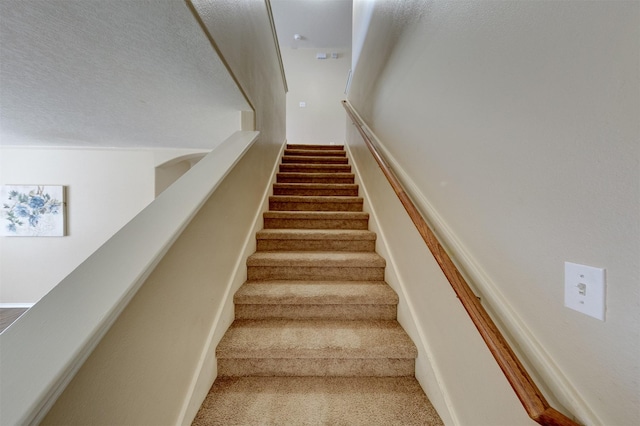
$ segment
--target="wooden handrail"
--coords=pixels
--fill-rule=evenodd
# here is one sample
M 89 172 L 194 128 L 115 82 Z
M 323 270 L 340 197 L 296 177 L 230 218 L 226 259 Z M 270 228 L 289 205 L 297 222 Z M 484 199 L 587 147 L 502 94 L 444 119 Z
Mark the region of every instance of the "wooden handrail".
M 379 166 L 391 185 L 429 249 L 433 255 L 486 344 L 493 355 L 531 419 L 542 425 L 549 426 L 577 426 L 578 424 L 557 410 L 551 407 L 480 302 L 467 283 L 415 205 L 411 200 L 397 177 L 365 131 L 364 124 L 347 101 L 342 101 L 343 105 Z

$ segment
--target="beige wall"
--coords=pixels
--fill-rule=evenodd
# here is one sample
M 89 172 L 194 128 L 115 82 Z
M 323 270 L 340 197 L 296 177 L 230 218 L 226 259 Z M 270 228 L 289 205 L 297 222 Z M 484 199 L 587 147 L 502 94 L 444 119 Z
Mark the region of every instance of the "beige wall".
M 640 272 L 640 242 L 639 99 L 640 9 L 639 2 L 447 2 L 377 1 L 348 98 L 374 130 L 413 187 L 414 195 L 431 217 L 440 217 L 438 232 L 444 234 L 485 299 L 493 308 L 556 399 L 586 424 L 632 425 L 640 423 L 639 403 L 640 351 Z M 607 268 L 607 311 L 605 323 L 563 307 L 563 263 L 567 261 Z
M 399 295 L 398 320 L 417 346 L 419 355 L 416 361 L 416 376 L 428 397 L 445 423 L 449 425 L 463 425 L 510 426 L 535 424 L 528 417 L 477 331 L 409 217 L 354 126 L 348 124 L 348 149 L 365 202 L 364 210 L 371 214 L 370 229 L 377 233 L 376 249 L 387 261 L 385 279 Z
M 150 202 L 154 199 L 154 152 L 149 150 L 28 149 L 0 149 L 0 184 L 49 184 L 66 186 L 67 206 L 67 237 L 0 237 L 0 303 L 35 303 Z
M 233 318 L 231 297 L 247 275 L 241 255 L 246 245 L 255 245 L 251 226 L 256 221 L 257 204 L 263 197 L 267 179 L 260 174 L 261 152 L 254 146 L 225 179 L 167 253 L 64 391 L 44 420 L 43 424 L 163 425 L 182 423 L 186 405 L 192 392 L 198 367 L 215 376 L 215 360 L 212 356 L 203 363 L 202 355 L 206 353 L 211 339 L 213 349 Z M 214 379 L 209 377 L 206 392 Z M 220 331 L 214 331 L 217 324 Z
M 346 98 L 344 92 L 351 63 L 351 49 L 320 49 L 300 48 L 294 49 L 283 45 L 282 54 L 289 90 L 287 97 L 287 139 L 289 143 L 298 144 L 343 144 L 345 136 L 345 125 L 342 107 L 340 101 Z M 321 60 L 315 58 L 317 53 L 327 53 L 327 59 Z M 338 59 L 332 59 L 330 55 L 333 52 L 338 53 Z M 307 107 L 300 107 L 300 102 L 305 102 Z
M 0 1 L 0 62 L 2 66 L 0 114 L 0 144 L 13 146 L 96 147 L 199 148 L 209 151 L 240 128 L 239 111 L 250 108 L 194 18 L 186 1 L 166 0 L 142 1 L 72 1 L 65 0 L 25 1 Z
M 190 163 L 202 157 L 206 152 L 202 150 L 162 149 L 137 149 L 27 148 L 1 148 L 0 153 L 0 184 L 27 184 L 40 183 L 66 186 L 67 208 L 67 236 L 59 238 L 17 238 L 1 237 L 0 242 L 0 304 L 32 304 L 36 302 L 56 285 L 110 237 L 152 201 L 159 188 L 164 189 L 190 168 Z M 181 158 L 185 158 L 181 168 L 168 170 L 161 165 L 173 164 Z M 37 258 L 37 268 L 31 267 Z
M 183 175 L 201 159 L 207 154 L 205 153 L 199 153 L 197 154 L 189 154 L 180 156 L 156 166 L 155 169 L 155 195 L 156 197 Z
M 255 229 L 261 225 L 260 218 L 272 174 L 285 137 L 285 94 L 265 3 L 246 0 L 230 2 L 194 2 L 229 67 L 255 109 L 259 138 L 240 163 L 233 170 L 173 246 L 78 373 L 44 420 L 44 424 L 189 424 L 216 376 L 214 349 L 232 319 L 232 295 L 245 277 L 244 262 L 252 247 Z
M 265 171 L 271 167 L 271 160 L 275 161 L 280 145 L 285 140 L 285 120 L 286 110 L 284 84 L 282 80 L 274 39 L 264 2 L 247 0 L 224 1 L 191 0 L 214 40 L 226 62 L 249 99 L 255 111 L 255 129 L 261 132 L 259 141 L 265 142 L 258 145 L 264 150 L 265 160 Z

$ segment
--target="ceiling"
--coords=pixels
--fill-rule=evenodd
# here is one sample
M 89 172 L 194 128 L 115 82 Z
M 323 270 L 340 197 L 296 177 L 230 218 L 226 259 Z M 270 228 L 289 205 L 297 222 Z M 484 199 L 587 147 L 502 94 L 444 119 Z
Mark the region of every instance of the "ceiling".
M 241 127 L 238 111 L 250 108 L 184 1 L 166 0 L 104 1 L 79 1 L 57 0 L 38 1 L 0 0 L 0 144 L 7 146 L 102 147 L 134 147 L 211 148 Z
M 52 0 L 42 1 L 0 0 L 0 145 L 7 147 L 16 146 L 65 147 L 210 148 L 239 128 L 239 110 L 251 109 L 184 2 L 175 0 L 85 1 Z M 298 48 L 351 47 L 351 0 L 270 0 L 281 46 Z M 301 34 L 301 41 L 292 39 L 295 33 Z
M 279 41 L 281 47 L 298 48 L 351 48 L 352 28 L 352 0 L 270 0 Z M 293 39 L 295 34 L 299 34 L 302 38 L 298 40 Z

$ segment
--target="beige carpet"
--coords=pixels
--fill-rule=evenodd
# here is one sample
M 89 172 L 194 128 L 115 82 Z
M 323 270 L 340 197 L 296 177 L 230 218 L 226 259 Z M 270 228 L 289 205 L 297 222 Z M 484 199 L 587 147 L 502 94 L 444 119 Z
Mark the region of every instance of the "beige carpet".
M 318 377 L 234 377 L 217 379 L 209 395 L 203 404 L 193 424 L 198 426 L 213 425 L 364 425 L 370 426 L 383 425 L 442 425 L 441 420 L 413 377 L 322 378 Z
M 264 214 L 264 230 L 257 233 L 257 252 L 247 259 L 247 281 L 234 296 L 236 319 L 217 346 L 218 377 L 192 424 L 198 425 L 442 425 L 441 421 L 414 377 L 417 348 L 396 320 L 398 297 L 384 281 L 385 260 L 375 252 L 376 235 L 368 230 L 368 214 L 362 211 L 363 204 L 343 147 L 331 146 L 288 146 L 285 152 L 269 204 L 269 212 Z

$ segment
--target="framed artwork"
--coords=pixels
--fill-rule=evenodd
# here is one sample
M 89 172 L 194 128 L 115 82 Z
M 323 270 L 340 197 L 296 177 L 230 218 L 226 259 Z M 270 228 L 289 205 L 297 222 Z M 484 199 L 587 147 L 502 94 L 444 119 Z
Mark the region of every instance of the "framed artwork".
M 65 187 L 61 185 L 1 185 L 0 190 L 0 236 L 65 236 Z

